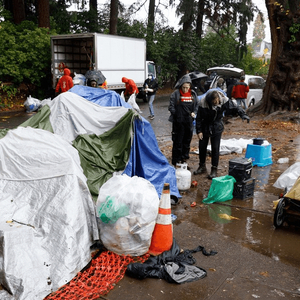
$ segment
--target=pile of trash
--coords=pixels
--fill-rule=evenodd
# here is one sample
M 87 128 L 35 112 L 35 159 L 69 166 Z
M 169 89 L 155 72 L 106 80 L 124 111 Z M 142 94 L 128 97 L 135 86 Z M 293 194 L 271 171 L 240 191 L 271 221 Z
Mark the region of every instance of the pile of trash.
M 47 99 L 32 117 L 15 129 L 9 130 L 0 130 L 0 202 L 2 208 L 0 212 L 0 263 L 2 267 L 0 275 L 0 283 L 4 288 L 0 293 L 0 299 L 42 299 L 68 282 L 91 261 L 91 246 L 100 241 L 101 232 L 96 204 L 102 186 L 110 180 L 119 176 L 138 179 L 145 182 L 137 196 L 131 204 L 132 209 L 122 211 L 123 218 L 128 211 L 130 229 L 134 234 L 130 244 L 141 245 L 142 253 L 147 252 L 158 209 L 158 204 L 164 183 L 169 181 L 171 194 L 177 198 L 181 197 L 177 188 L 175 170 L 160 151 L 150 123 L 139 115 L 115 92 L 83 86 L 74 86 L 71 91 L 63 93 L 52 100 Z M 111 194 L 109 199 L 104 198 L 105 205 L 116 204 L 117 195 Z M 145 215 L 145 209 L 135 205 L 140 201 L 147 209 L 152 208 L 153 214 Z M 149 194 L 144 196 L 145 185 L 149 187 Z M 106 217 L 115 214 L 106 210 Z M 136 249 L 130 254 L 141 255 Z M 119 207 L 115 206 L 116 211 L 120 212 Z M 138 190 L 134 188 L 131 193 Z

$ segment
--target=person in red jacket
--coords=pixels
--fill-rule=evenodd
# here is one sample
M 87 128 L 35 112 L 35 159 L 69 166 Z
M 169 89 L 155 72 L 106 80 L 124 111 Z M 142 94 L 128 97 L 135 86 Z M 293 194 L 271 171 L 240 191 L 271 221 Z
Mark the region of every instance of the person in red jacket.
M 59 93 L 60 90 L 61 92 L 62 93 L 67 91 L 74 86 L 73 82 L 72 77 L 70 75 L 71 71 L 67 68 L 64 69 L 64 74 L 59 80 L 56 87 L 55 92 L 56 94 Z
M 122 77 L 122 82 L 125 83 L 125 89 L 124 96 L 126 97 L 130 97 L 133 93 L 138 94 L 139 92 L 139 91 L 135 83 L 132 79 L 129 79 L 125 77 Z
M 240 78 L 240 82 L 236 83 L 233 87 L 231 95 L 231 97 L 235 98 L 237 101 L 237 105 L 240 106 L 241 106 L 242 103 L 244 107 L 244 109 L 248 109 L 246 101 L 248 92 L 249 92 L 249 86 L 244 82 L 245 78 L 245 76 L 241 76 Z

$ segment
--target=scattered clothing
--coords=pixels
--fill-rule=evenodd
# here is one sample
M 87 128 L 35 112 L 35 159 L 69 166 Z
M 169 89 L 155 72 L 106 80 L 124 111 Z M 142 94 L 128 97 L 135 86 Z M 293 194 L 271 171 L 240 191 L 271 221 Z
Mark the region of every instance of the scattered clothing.
M 181 283 L 190 282 L 204 278 L 207 274 L 205 270 L 199 267 L 193 265 L 196 261 L 192 254 L 193 253 L 201 251 L 206 256 L 211 256 L 218 253 L 214 251 L 206 252 L 203 246 L 199 246 L 192 250 L 186 250 L 181 252 L 180 248 L 174 238 L 172 248 L 168 251 L 163 252 L 161 255 L 156 256 L 152 256 L 144 263 L 133 263 L 128 265 L 126 272 L 127 275 L 136 278 L 140 279 L 149 278 L 154 278 L 163 279 L 170 283 Z

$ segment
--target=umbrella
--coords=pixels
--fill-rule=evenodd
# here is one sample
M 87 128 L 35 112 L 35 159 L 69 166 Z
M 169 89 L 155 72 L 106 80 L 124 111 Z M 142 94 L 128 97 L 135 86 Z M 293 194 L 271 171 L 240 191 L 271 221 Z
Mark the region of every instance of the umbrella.
M 187 74 L 188 75 L 189 75 L 193 85 L 197 87 L 202 79 L 206 79 L 208 76 L 205 74 L 199 71 L 194 71 Z M 182 76 L 177 82 L 174 87 L 175 89 L 180 87 L 182 79 Z M 186 76 L 185 74 L 184 76 Z
M 97 85 L 101 85 L 105 82 L 106 78 L 102 73 L 100 70 L 90 70 L 86 72 L 85 76 L 88 81 L 88 82 L 95 81 L 97 82 Z

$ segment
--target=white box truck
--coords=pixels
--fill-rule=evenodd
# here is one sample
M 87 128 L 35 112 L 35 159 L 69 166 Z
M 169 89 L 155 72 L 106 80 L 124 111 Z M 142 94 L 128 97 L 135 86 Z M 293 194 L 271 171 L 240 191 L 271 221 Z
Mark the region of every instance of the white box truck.
M 51 67 L 52 75 L 53 88 L 55 88 L 59 78 L 63 75 L 63 67 L 68 67 L 72 73 L 85 75 L 88 70 L 100 70 L 106 78 L 109 89 L 117 90 L 126 88 L 122 81 L 122 77 L 133 79 L 138 87 L 141 88 L 149 73 L 153 73 L 156 78 L 156 70 L 154 62 L 146 61 L 146 41 L 143 39 L 124 37 L 113 35 L 94 33 L 85 33 L 83 34 L 77 34 L 59 35 L 51 36 L 51 45 L 52 63 Z

